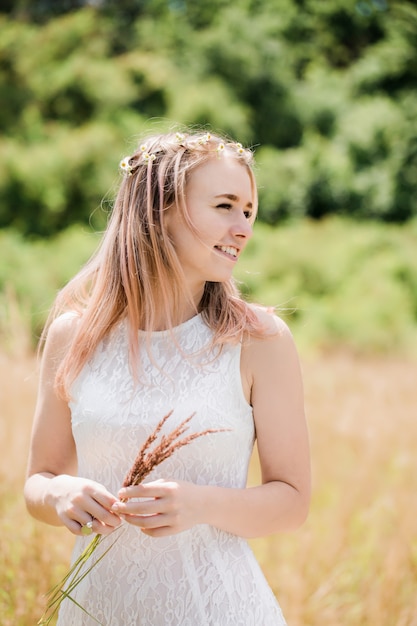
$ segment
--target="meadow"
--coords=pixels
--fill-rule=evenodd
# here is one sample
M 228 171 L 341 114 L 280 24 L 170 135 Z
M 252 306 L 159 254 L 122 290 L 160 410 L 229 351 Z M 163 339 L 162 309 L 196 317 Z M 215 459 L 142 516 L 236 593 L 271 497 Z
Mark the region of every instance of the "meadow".
M 417 360 L 413 356 L 416 332 L 413 321 L 415 262 L 412 252 L 415 226 L 385 230 L 351 226 L 335 221 L 318 230 L 313 225 L 290 226 L 279 233 L 261 229 L 261 240 L 249 251 L 240 275 L 250 296 L 282 306 L 299 344 L 305 383 L 305 399 L 311 440 L 313 475 L 313 498 L 309 520 L 295 533 L 272 536 L 250 542 L 291 626 L 417 626 L 417 476 L 414 453 L 417 448 Z M 73 539 L 63 529 L 49 528 L 29 518 L 21 496 L 38 374 L 33 339 L 54 289 L 69 270 L 62 261 L 73 248 L 72 267 L 88 252 L 89 244 L 74 246 L 74 231 L 66 242 L 27 246 L 24 253 L 20 242 L 10 234 L 7 260 L 2 246 L 2 255 L 13 270 L 14 282 L 2 286 L 0 305 L 0 555 L 0 621 L 2 626 L 34 626 L 43 610 L 46 590 L 61 578 L 67 566 Z M 254 459 L 250 475 L 251 485 L 258 480 L 258 467 Z M 57 261 L 51 266 L 44 266 L 52 254 Z

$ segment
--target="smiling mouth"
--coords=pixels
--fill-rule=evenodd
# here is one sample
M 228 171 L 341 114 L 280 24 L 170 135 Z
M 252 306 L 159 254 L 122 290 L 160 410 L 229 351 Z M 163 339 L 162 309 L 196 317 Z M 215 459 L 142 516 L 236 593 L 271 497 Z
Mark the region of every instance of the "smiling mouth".
M 216 249 L 234 258 L 235 259 L 237 259 L 238 254 L 238 250 L 234 247 L 230 246 L 215 246 Z

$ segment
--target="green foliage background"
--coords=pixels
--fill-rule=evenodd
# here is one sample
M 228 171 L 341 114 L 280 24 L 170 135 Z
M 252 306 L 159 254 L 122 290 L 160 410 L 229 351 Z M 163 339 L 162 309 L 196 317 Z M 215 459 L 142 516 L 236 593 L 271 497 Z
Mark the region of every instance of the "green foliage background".
M 238 263 L 236 274 L 241 289 L 250 300 L 275 307 L 294 332 L 300 349 L 305 352 L 343 347 L 360 354 L 380 354 L 393 353 L 414 357 L 417 352 L 417 218 L 404 225 L 390 225 L 369 222 L 360 224 L 342 217 L 329 217 L 319 222 L 308 219 L 290 222 L 278 228 L 260 223 L 256 224 L 254 236 Z M 48 240 L 29 241 L 11 230 L 0 231 L 0 248 L 3 261 L 0 267 L 0 343 L 11 349 L 26 325 L 29 341 L 36 341 L 56 292 L 79 269 L 96 247 L 99 237 L 83 226 L 74 226 Z
M 111 198 L 118 160 L 131 149 L 137 135 L 152 128 L 165 128 L 173 123 L 206 125 L 225 131 L 246 144 L 258 146 L 261 220 L 274 224 L 297 215 L 317 218 L 333 213 L 402 223 L 417 214 L 417 101 L 416 96 L 417 8 L 412 0 L 234 0 L 188 0 L 76 1 L 20 0 L 4 4 L 0 20 L 0 228 L 11 225 L 24 234 L 47 236 L 77 222 L 103 225 L 106 214 L 97 209 L 103 197 Z
M 417 172 L 417 8 L 413 0 L 198 0 L 5 0 L 0 12 L 0 338 L 7 342 L 17 310 L 28 317 L 32 334 L 36 338 L 57 289 L 81 266 L 97 243 L 97 233 L 104 227 L 118 180 L 117 161 L 131 150 L 142 133 L 180 125 L 197 125 L 223 131 L 255 149 L 260 197 L 258 232 L 238 270 L 243 289 L 251 299 L 278 306 L 304 345 L 348 345 L 353 349 L 414 351 L 417 325 L 417 269 L 416 264 Z

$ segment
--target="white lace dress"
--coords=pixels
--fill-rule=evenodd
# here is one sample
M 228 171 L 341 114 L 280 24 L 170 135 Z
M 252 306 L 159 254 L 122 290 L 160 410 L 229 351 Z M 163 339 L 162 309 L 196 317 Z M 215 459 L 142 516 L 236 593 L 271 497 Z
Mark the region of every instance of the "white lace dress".
M 141 445 L 160 419 L 170 410 L 175 410 L 165 425 L 165 433 L 195 411 L 189 432 L 225 427 L 231 431 L 206 435 L 183 447 L 154 470 L 146 480 L 161 478 L 191 481 L 195 483 L 241 488 L 246 485 L 248 465 L 254 441 L 253 412 L 243 396 L 240 371 L 240 346 L 226 346 L 219 356 L 208 350 L 212 333 L 199 314 L 175 329 L 176 343 L 167 330 L 153 333 L 151 340 L 151 358 L 143 347 L 139 383 L 133 380 L 128 367 L 127 326 L 121 323 L 108 339 L 102 343 L 74 383 L 71 404 L 73 432 L 77 449 L 80 475 L 97 481 L 116 494 Z M 72 596 L 104 626 L 284 626 L 285 622 L 278 604 L 245 540 L 208 525 L 199 525 L 176 535 L 162 538 L 149 538 L 137 528 L 126 523 L 103 541 L 96 554 L 118 535 L 117 542 L 79 586 Z M 96 626 L 97 622 L 66 598 L 61 604 L 58 626 Z M 76 539 L 74 559 L 91 540 L 91 536 Z

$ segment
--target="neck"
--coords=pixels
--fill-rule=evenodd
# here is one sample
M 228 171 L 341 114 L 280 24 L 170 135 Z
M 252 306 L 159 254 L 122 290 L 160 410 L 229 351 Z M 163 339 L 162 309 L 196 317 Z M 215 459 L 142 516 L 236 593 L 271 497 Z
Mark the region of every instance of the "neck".
M 184 294 L 184 298 L 181 306 L 170 311 L 171 323 L 173 327 L 178 326 L 195 316 L 200 312 L 200 304 L 204 291 L 204 284 L 188 295 L 185 291 Z M 162 313 L 161 315 L 156 317 L 153 331 L 154 330 L 159 331 L 168 329 L 170 325 L 166 316 Z

